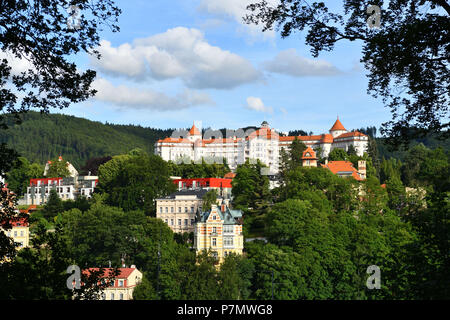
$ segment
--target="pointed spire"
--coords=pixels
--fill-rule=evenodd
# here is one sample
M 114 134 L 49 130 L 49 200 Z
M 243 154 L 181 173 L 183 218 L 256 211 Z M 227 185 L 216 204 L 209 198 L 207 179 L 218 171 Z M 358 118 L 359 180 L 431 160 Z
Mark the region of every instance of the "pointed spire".
M 330 130 L 330 132 L 332 131 L 343 130 L 347 131 L 340 121 L 339 118 L 338 116 L 336 121 Z

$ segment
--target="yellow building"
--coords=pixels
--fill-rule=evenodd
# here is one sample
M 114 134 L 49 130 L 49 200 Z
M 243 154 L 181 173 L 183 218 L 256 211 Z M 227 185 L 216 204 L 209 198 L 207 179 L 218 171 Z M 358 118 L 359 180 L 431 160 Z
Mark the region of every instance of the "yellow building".
M 242 210 L 231 210 L 224 204 L 220 206 L 212 205 L 211 210 L 197 215 L 194 233 L 194 247 L 197 253 L 203 250 L 211 250 L 220 264 L 223 261 L 224 257 L 231 253 L 242 254 L 244 242 L 244 238 L 242 232 Z
M 29 224 L 26 218 L 14 218 L 10 223 L 13 228 L 5 230 L 0 226 L 0 231 L 4 232 L 8 237 L 12 238 L 17 245 L 17 249 L 21 249 L 29 246 L 29 237 L 30 239 Z

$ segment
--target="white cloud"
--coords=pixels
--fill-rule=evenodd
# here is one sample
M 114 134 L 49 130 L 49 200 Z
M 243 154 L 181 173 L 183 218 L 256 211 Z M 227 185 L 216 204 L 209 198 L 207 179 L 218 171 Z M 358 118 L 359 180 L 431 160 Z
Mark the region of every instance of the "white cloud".
M 273 113 L 273 108 L 269 106 L 265 106 L 262 100 L 258 97 L 249 97 L 246 99 L 247 103 L 246 108 L 260 112 Z
M 181 93 L 174 97 L 167 96 L 166 94 L 149 89 L 131 88 L 123 85 L 115 86 L 105 79 L 101 78 L 94 81 L 92 87 L 97 90 L 97 94 L 95 95 L 94 99 L 105 102 L 111 103 L 120 107 L 127 107 L 135 109 L 145 109 L 163 111 L 177 110 L 199 105 L 210 105 L 214 104 L 208 94 L 186 89 Z
M 6 59 L 8 62 L 8 66 L 11 67 L 11 74 L 14 75 L 18 75 L 23 72 L 30 70 L 34 71 L 35 73 L 36 69 L 31 61 L 24 54 L 21 59 L 18 57 L 10 51 L 1 51 L 0 49 L 0 60 Z
M 262 33 L 262 27 L 259 25 L 248 25 L 243 22 L 243 18 L 248 14 L 251 14 L 251 11 L 247 10 L 247 6 L 253 3 L 257 3 L 257 0 L 201 0 L 199 7 L 198 7 L 200 11 L 203 11 L 218 17 L 228 19 L 230 18 L 241 24 L 245 25 L 247 32 L 254 36 L 262 35 L 266 38 L 272 38 L 275 36 L 275 32 L 272 30 L 268 30 Z M 279 4 L 279 0 L 267 0 L 268 4 L 272 6 Z
M 285 74 L 296 77 L 313 76 L 332 76 L 342 73 L 338 69 L 329 62 L 323 60 L 306 58 L 298 55 L 295 49 L 290 49 L 279 52 L 273 60 L 265 62 L 264 66 L 266 70 L 275 73 Z
M 200 30 L 177 27 L 160 34 L 145 38 L 137 39 L 131 44 L 123 44 L 116 48 L 112 47 L 110 42 L 103 40 L 98 49 L 102 56 L 101 60 L 92 60 L 94 64 L 104 73 L 123 76 L 135 80 L 142 80 L 146 78 L 151 78 L 159 80 L 180 78 L 189 88 L 203 88 L 230 89 L 246 83 L 262 80 L 262 73 L 255 69 L 251 63 L 238 55 L 209 44 Z

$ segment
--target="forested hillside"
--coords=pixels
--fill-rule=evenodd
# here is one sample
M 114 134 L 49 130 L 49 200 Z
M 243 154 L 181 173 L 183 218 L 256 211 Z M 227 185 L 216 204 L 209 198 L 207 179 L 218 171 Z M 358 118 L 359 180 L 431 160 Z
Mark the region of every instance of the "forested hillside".
M 163 130 L 131 125 L 124 125 L 104 124 L 77 117 L 59 114 L 42 114 L 35 112 L 30 112 L 22 116 L 24 122 L 20 125 L 12 125 L 9 129 L 0 131 L 0 142 L 4 142 L 32 162 L 44 163 L 48 160 L 61 155 L 78 169 L 84 165 L 87 160 L 94 157 L 109 156 L 126 153 L 134 148 L 140 148 L 149 153 L 153 152 L 154 143 L 159 139 L 170 135 L 173 129 L 167 129 Z

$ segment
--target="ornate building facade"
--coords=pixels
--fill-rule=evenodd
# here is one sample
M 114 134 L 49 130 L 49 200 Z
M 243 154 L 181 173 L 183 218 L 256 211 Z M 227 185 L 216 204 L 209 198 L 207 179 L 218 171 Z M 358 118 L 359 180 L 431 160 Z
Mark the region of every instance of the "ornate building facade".
M 169 137 L 159 140 L 155 143 L 155 154 L 161 156 L 165 161 L 184 162 L 190 163 L 190 161 L 201 163 L 202 158 L 208 161 L 221 163 L 224 158 L 233 171 L 238 165 L 243 163 L 247 160 L 259 160 L 270 168 L 268 174 L 276 174 L 279 169 L 279 156 L 282 148 L 288 148 L 296 138 L 320 154 L 319 155 L 326 158 L 332 149 L 339 148 L 346 150 L 352 145 L 360 157 L 367 151 L 369 139 L 365 134 L 356 131 L 348 132 L 338 118 L 327 134 L 300 136 L 281 136 L 264 121 L 259 129 L 246 132 L 240 130 L 234 131 L 225 138 L 217 131 L 210 133 L 206 132 L 204 137 L 194 124 L 189 132 L 173 137 Z

